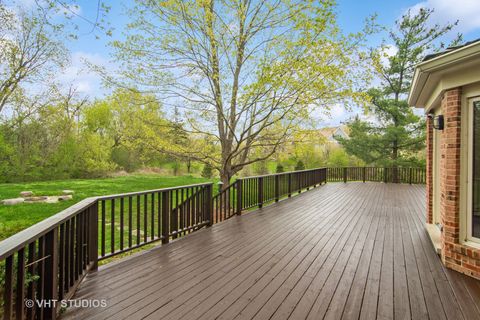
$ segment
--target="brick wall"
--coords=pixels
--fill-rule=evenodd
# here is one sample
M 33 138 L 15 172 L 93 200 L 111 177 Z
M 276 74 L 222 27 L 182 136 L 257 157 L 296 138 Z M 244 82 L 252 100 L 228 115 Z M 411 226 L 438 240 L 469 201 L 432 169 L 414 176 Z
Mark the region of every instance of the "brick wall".
M 441 106 L 444 117 L 445 125 L 441 137 L 440 149 L 441 154 L 440 163 L 440 172 L 441 176 L 440 185 L 440 213 L 443 226 L 442 239 L 442 259 L 446 266 L 453 269 L 480 279 L 480 251 L 464 245 L 460 245 L 460 168 L 461 146 L 461 88 L 455 88 L 444 93 Z
M 427 115 L 426 124 L 427 122 L 427 133 L 426 137 L 427 141 L 426 150 L 427 155 L 426 158 L 426 173 L 427 207 L 427 211 L 426 222 L 430 224 L 433 223 L 433 124 L 431 118 L 430 120 Z

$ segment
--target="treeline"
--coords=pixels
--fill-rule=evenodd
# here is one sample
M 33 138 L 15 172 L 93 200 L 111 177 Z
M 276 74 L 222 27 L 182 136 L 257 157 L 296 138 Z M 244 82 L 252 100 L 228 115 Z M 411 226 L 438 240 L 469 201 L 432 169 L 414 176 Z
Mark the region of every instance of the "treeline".
M 175 114 L 169 115 L 165 113 L 160 102 L 153 96 L 142 94 L 133 90 L 119 89 L 108 97 L 90 102 L 72 90 L 32 113 L 16 113 L 2 119 L 0 123 L 0 182 L 12 182 L 80 178 L 91 178 L 107 176 L 117 171 L 133 172 L 140 169 L 148 168 L 169 174 L 192 173 L 209 178 L 218 175 L 217 171 L 200 161 L 195 161 L 184 155 L 175 155 L 176 146 L 183 147 L 187 145 L 201 145 L 204 141 L 186 133 L 183 122 L 176 118 Z M 346 154 L 344 150 L 334 144 L 327 143 L 322 135 L 315 131 L 306 131 L 281 147 L 272 159 L 254 163 L 244 168 L 239 175 L 263 174 L 323 166 L 359 165 L 360 161 Z M 218 152 L 218 147 L 211 146 L 213 152 Z
M 33 114 L 26 116 L 15 114 L 3 119 L 0 125 L 0 182 L 6 182 L 77 178 L 100 177 L 119 169 L 130 171 L 149 166 L 158 166 L 173 160 L 167 155 L 161 155 L 142 148 L 138 141 L 146 131 L 155 132 L 166 142 L 175 144 L 175 123 L 165 119 L 161 106 L 154 98 L 126 90 L 119 90 L 107 98 L 90 103 L 79 99 L 76 94 L 70 94 L 57 102 L 44 106 Z

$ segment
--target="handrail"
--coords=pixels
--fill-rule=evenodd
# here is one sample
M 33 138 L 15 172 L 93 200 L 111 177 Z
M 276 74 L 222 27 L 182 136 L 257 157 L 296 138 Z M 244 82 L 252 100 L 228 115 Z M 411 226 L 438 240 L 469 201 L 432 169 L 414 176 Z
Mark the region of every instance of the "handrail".
M 33 241 L 46 234 L 59 225 L 63 223 L 79 212 L 92 205 L 97 201 L 98 197 L 89 197 L 91 198 L 86 198 L 54 215 L 47 218 L 34 225 L 23 230 L 0 242 L 0 260 L 4 259 L 9 255 Z
M 130 196 L 143 195 L 150 193 L 178 190 L 184 188 L 201 186 L 205 186 L 212 183 L 200 183 L 183 186 L 179 186 L 135 192 L 126 193 L 92 197 L 86 198 L 56 214 L 45 219 L 34 225 L 23 230 L 0 242 L 0 260 L 4 259 L 13 252 L 39 238 L 77 214 L 78 212 L 87 208 L 100 200 L 109 200 L 115 198 L 126 197 Z
M 172 191 L 179 190 L 187 188 L 196 187 L 206 186 L 211 184 L 213 183 L 209 182 L 207 183 L 202 183 L 186 185 L 172 187 L 156 189 L 146 190 L 137 192 L 133 192 L 117 194 L 95 197 L 99 200 L 109 200 L 114 198 L 118 198 L 131 196 L 142 195 L 161 192 L 168 191 Z
M 361 181 L 365 182 L 367 181 L 376 182 L 393 183 L 426 184 L 426 168 L 410 167 L 366 167 L 329 167 L 327 173 L 327 181 L 331 182 L 340 181 L 346 182 L 351 181 Z
M 213 183 L 204 183 L 192 185 L 87 198 L 68 208 L 0 242 L 0 279 L 4 283 L 2 308 L 4 319 L 12 319 L 35 318 L 35 314 L 41 314 L 40 318 L 55 319 L 61 305 L 53 302 L 72 297 L 76 289 L 88 272 L 97 269 L 98 261 L 142 246 L 160 240 L 166 244 L 172 239 L 212 224 L 211 202 Z M 48 304 L 34 304 L 34 308 L 25 308 L 25 299 L 33 300 L 41 298 Z M 133 242 L 133 227 L 135 227 L 137 241 Z M 133 220 L 133 207 L 135 203 L 136 221 Z M 107 241 L 110 245 L 109 252 L 105 251 Z M 107 218 L 107 208 L 110 214 Z M 140 233 L 144 231 L 142 239 Z

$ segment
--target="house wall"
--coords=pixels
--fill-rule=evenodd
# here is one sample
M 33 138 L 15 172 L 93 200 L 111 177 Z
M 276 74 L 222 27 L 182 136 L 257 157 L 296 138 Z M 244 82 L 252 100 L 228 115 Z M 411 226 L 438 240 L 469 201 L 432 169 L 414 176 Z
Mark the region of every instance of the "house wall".
M 468 217 L 467 202 L 469 171 L 466 164 L 468 144 L 468 124 L 468 103 L 467 95 L 462 88 L 454 88 L 444 92 L 441 102 L 441 112 L 444 116 L 445 124 L 444 130 L 440 134 L 440 150 L 434 150 L 434 153 L 440 152 L 440 213 L 443 230 L 441 235 L 442 249 L 442 260 L 446 266 L 463 273 L 480 279 L 480 247 L 470 243 L 466 237 L 466 218 Z

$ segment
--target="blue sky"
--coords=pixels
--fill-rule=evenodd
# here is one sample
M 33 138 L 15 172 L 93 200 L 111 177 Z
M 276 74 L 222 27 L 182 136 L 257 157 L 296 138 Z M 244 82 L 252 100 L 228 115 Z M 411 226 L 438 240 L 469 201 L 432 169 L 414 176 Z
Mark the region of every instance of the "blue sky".
M 389 27 L 394 25 L 394 21 L 409 9 L 416 10 L 421 7 L 435 8 L 436 12 L 432 18 L 432 22 L 445 23 L 460 20 L 460 24 L 455 31 L 463 33 L 466 41 L 480 38 L 480 9 L 479 0 L 428 0 L 424 1 L 404 0 L 338 0 L 338 21 L 341 28 L 346 32 L 355 32 L 362 28 L 365 18 L 374 13 L 378 14 L 377 23 Z M 109 64 L 111 60 L 111 50 L 108 44 L 112 39 L 122 38 L 122 30 L 129 20 L 126 14 L 126 9 L 132 6 L 133 1 L 123 1 L 105 0 L 111 9 L 106 18 L 114 29 L 112 37 L 103 36 L 95 40 L 95 35 L 90 33 L 91 25 L 83 22 L 78 17 L 76 21 L 80 25 L 79 39 L 66 43 L 72 54 L 71 65 L 59 79 L 76 84 L 80 91 L 91 98 L 99 97 L 105 94 L 105 90 L 101 89 L 101 82 L 98 76 L 85 68 L 83 63 L 85 59 L 98 64 Z M 336 106 L 332 109 L 330 118 L 324 117 L 319 126 L 336 125 L 361 111 L 357 110 L 347 111 L 341 106 Z M 78 0 L 79 14 L 87 19 L 95 20 L 97 5 L 97 1 L 87 0 Z M 378 45 L 384 35 L 379 34 L 371 37 L 369 41 L 372 46 Z M 30 3 L 35 0 L 19 0 L 25 3 Z M 453 32 L 452 38 L 457 33 Z

